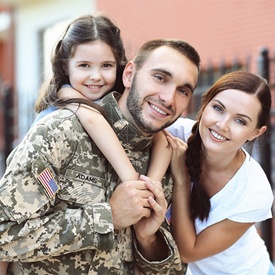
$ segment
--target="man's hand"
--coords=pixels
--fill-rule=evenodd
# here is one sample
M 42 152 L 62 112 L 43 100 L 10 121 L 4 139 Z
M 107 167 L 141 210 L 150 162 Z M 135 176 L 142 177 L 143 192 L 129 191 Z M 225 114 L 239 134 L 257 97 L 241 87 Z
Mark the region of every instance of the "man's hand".
M 113 222 L 115 229 L 119 229 L 127 227 L 132 225 L 138 222 L 141 218 L 146 217 L 150 217 L 151 213 L 151 206 L 148 200 L 149 197 L 154 197 L 153 192 L 148 189 L 145 181 L 128 181 L 118 185 L 109 201 L 112 210 Z

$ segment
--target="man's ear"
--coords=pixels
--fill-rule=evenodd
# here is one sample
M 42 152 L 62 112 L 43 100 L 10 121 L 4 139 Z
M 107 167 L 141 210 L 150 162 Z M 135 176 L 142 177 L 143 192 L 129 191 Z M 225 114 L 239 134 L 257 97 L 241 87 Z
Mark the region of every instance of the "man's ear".
M 251 141 L 255 139 L 264 133 L 267 129 L 267 128 L 266 126 L 262 126 L 261 128 L 255 130 L 250 139 L 248 140 Z
M 126 65 L 123 72 L 123 83 L 125 88 L 130 88 L 131 86 L 132 81 L 135 71 L 135 65 L 133 61 L 129 61 Z

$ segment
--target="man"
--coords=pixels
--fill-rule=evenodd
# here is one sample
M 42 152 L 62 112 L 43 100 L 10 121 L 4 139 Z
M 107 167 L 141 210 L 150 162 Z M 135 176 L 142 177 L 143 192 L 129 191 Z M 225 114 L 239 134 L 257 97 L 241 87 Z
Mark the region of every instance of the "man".
M 161 226 L 166 212 L 167 202 L 171 200 L 172 190 L 171 178 L 168 174 L 163 181 L 163 187 L 145 177 L 140 181 L 125 182 L 118 185 L 118 177 L 95 145 L 89 138 L 76 117 L 69 110 L 57 110 L 31 128 L 29 132 L 9 161 L 6 172 L 0 183 L 1 196 L 0 201 L 0 261 L 14 261 L 9 266 L 9 274 L 133 274 L 135 264 L 141 272 L 148 274 L 184 274 L 177 248 L 168 230 Z M 134 61 L 129 61 L 123 73 L 124 93 L 120 96 L 113 92 L 102 99 L 102 105 L 106 112 L 108 120 L 120 139 L 137 171 L 141 174 L 146 174 L 150 153 L 149 145 L 153 134 L 165 128 L 174 122 L 186 108 L 197 83 L 200 59 L 196 51 L 186 42 L 175 40 L 153 40 L 144 44 L 138 52 Z

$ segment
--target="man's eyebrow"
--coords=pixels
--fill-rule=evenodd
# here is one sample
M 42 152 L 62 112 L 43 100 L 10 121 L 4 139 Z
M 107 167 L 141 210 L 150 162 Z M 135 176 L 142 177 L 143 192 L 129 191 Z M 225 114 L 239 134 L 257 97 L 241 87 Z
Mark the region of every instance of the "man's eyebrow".
M 159 72 L 164 74 L 171 78 L 173 78 L 173 77 L 172 73 L 163 68 L 155 68 L 151 70 L 154 72 Z

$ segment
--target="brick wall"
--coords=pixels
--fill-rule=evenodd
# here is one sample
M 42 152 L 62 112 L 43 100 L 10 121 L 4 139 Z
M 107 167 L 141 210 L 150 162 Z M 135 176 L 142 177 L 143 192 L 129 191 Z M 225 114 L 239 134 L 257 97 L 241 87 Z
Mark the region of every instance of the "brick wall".
M 267 47 L 275 50 L 275 1 L 265 0 L 237 0 L 224 1 L 216 0 L 210 0 L 206 1 L 200 0 L 135 0 L 97 0 L 97 9 L 105 12 L 115 20 L 121 29 L 129 52 L 130 57 L 141 44 L 148 39 L 168 37 L 175 38 L 181 38 L 191 43 L 200 53 L 202 60 L 202 65 L 206 65 L 210 61 L 216 63 L 220 62 L 221 58 L 229 60 L 236 56 L 245 60 L 249 58 L 251 62 L 251 72 L 255 71 L 256 57 L 261 47 Z

